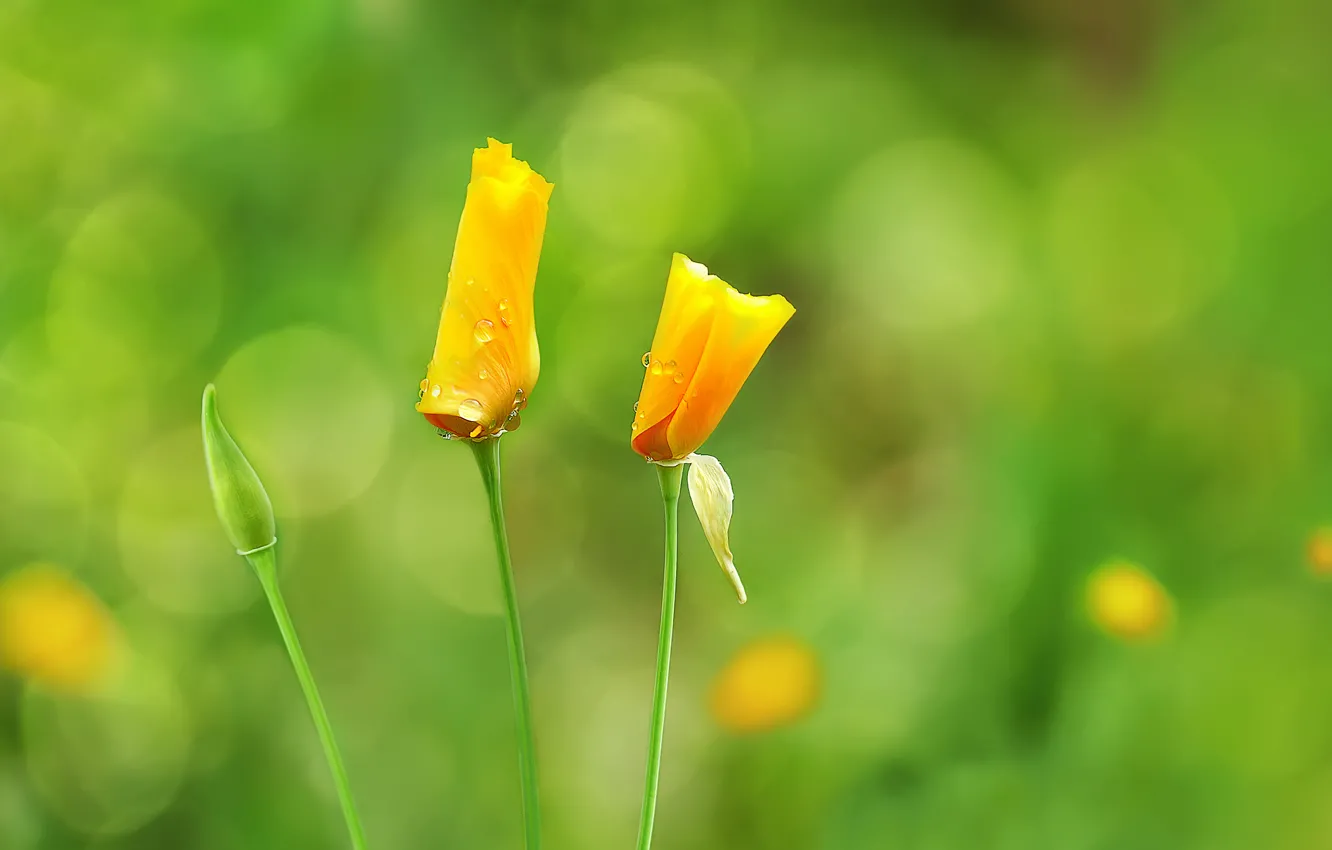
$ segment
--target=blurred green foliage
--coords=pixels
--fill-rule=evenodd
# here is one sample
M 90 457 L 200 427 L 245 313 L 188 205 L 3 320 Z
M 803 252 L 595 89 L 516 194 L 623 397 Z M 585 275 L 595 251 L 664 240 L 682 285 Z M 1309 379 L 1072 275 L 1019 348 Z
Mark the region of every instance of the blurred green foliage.
M 0 0 L 0 575 L 38 560 L 62 565 L 107 604 L 132 650 L 130 678 L 100 700 L 64 697 L 0 677 L 0 846 L 8 850 L 336 847 L 345 839 L 318 746 L 258 588 L 213 517 L 197 430 L 199 389 L 216 379 L 229 426 L 268 484 L 280 520 L 285 588 L 344 747 L 374 848 L 518 847 L 518 790 L 503 638 L 481 487 L 467 451 L 441 442 L 411 408 L 431 348 L 472 148 L 496 135 L 556 184 L 536 298 L 544 367 L 521 430 L 505 438 L 509 518 L 528 639 L 550 847 L 600 850 L 633 840 L 652 681 L 661 536 L 655 478 L 628 448 L 629 421 L 672 250 L 684 251 L 745 291 L 785 293 L 798 309 L 706 449 L 726 462 L 738 492 L 732 540 L 752 601 L 739 609 L 695 524 L 683 523 L 681 602 L 656 847 L 849 850 L 876 848 L 1311 848 L 1332 846 L 1332 600 L 1305 567 L 1305 540 L 1332 515 L 1332 94 L 1331 7 L 1320 0 L 850 2 L 452 4 L 409 0 L 125 0 Z M 819 710 L 791 729 L 734 738 L 707 714 L 711 678 L 748 639 L 793 634 L 818 652 L 826 680 Z M 1088 626 L 1081 597 L 1087 573 L 1113 556 L 1143 564 L 1174 596 L 1176 624 L 1155 644 L 1121 645 Z

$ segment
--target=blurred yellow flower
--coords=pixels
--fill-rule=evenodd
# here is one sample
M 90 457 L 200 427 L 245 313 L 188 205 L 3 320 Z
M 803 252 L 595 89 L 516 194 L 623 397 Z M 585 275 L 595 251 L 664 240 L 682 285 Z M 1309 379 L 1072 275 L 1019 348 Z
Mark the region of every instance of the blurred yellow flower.
M 720 726 L 733 733 L 750 733 L 768 731 L 792 724 L 808 715 L 818 702 L 822 688 L 822 676 L 818 659 L 813 650 L 798 639 L 783 636 L 758 639 L 741 648 L 716 677 L 711 694 L 711 712 Z
M 1146 571 L 1129 562 L 1115 561 L 1100 567 L 1091 574 L 1087 583 L 1087 606 L 1092 621 L 1107 634 L 1128 641 L 1148 640 L 1161 636 L 1173 620 L 1173 602 L 1164 587 Z
M 110 665 L 118 639 L 117 631 L 109 613 L 87 588 L 56 567 L 35 563 L 0 579 L 0 664 L 29 679 L 55 689 L 70 692 L 85 692 L 97 684 Z
M 700 447 L 715 428 L 771 341 L 796 311 L 781 295 L 755 296 L 742 294 L 699 264 L 678 253 L 673 256 L 664 301 L 650 351 L 644 358 L 645 374 L 633 424 L 631 442 L 635 451 L 652 461 L 683 460 Z
M 434 426 L 456 437 L 481 439 L 518 427 L 518 413 L 525 405 L 538 377 L 540 363 L 533 311 L 533 290 L 553 186 L 525 162 L 512 157 L 512 146 L 489 138 L 487 147 L 474 150 L 470 182 L 456 240 L 433 356 L 420 387 L 420 400 L 416 407 Z
M 1315 575 L 1324 576 L 1332 576 L 1332 527 L 1323 526 L 1315 531 L 1308 542 L 1308 555 L 1309 567 Z

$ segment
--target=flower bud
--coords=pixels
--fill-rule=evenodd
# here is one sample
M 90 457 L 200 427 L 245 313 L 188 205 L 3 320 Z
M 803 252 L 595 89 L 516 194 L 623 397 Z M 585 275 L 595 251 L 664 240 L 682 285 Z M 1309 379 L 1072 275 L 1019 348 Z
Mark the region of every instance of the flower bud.
M 209 383 L 203 394 L 202 425 L 204 450 L 215 507 L 226 532 L 239 554 L 246 555 L 270 547 L 276 543 L 275 521 L 271 502 L 257 474 L 224 426 L 218 414 L 214 386 Z

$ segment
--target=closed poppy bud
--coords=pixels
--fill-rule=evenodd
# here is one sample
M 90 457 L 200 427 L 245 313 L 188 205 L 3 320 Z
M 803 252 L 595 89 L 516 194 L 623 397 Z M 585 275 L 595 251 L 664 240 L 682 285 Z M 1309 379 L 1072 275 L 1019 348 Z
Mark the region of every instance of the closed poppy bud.
M 240 554 L 248 554 L 268 548 L 276 542 L 276 526 L 271 502 L 256 472 L 224 426 L 218 413 L 215 387 L 210 383 L 205 389 L 203 397 L 202 424 L 204 451 L 216 511 L 229 538 Z
M 781 295 L 755 296 L 742 294 L 699 264 L 678 253 L 673 256 L 664 302 L 650 351 L 643 359 L 646 370 L 630 438 L 635 451 L 652 461 L 683 460 L 700 447 L 716 427 L 770 343 L 796 310 Z
M 553 187 L 524 161 L 513 159 L 512 146 L 490 139 L 487 146 L 474 151 L 471 177 L 457 235 L 433 356 L 421 385 L 417 410 L 447 435 L 480 440 L 514 428 L 538 377 L 540 362 L 533 310 L 533 291 L 546 223 L 548 203 Z

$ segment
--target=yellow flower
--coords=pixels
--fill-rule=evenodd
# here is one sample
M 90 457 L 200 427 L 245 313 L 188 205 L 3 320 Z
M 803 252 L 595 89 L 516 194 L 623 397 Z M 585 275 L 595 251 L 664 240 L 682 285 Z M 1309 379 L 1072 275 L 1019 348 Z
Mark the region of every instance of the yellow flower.
M 95 597 L 82 585 L 57 568 L 37 563 L 11 574 L 0 581 L 0 664 L 33 681 L 67 692 L 84 692 L 97 684 L 110 665 L 117 639 L 116 629 L 109 614 Z
M 1123 640 L 1138 641 L 1153 639 L 1164 633 L 1173 618 L 1173 603 L 1168 593 L 1158 581 L 1138 566 L 1125 562 L 1112 562 L 1099 568 L 1089 577 L 1087 585 L 1087 606 L 1092 621 L 1106 633 Z
M 771 341 L 796 311 L 783 296 L 746 296 L 680 253 L 674 254 L 663 305 L 650 352 L 642 358 L 646 372 L 631 429 L 631 446 L 649 461 L 667 465 L 690 463 L 689 486 L 692 501 L 717 560 L 733 585 L 742 604 L 747 598 L 730 550 L 729 532 L 734 494 L 729 477 L 717 459 L 694 453 L 713 431 Z
M 736 733 L 763 732 L 789 725 L 807 716 L 817 703 L 821 690 L 821 673 L 817 656 L 807 645 L 791 637 L 777 637 L 757 640 L 741 648 L 716 677 L 711 696 L 712 715 L 722 727 Z
M 1309 540 L 1308 547 L 1308 555 L 1309 565 L 1314 574 L 1321 576 L 1332 576 L 1332 527 L 1323 527 L 1316 530 Z
M 769 344 L 796 311 L 782 295 L 756 296 L 744 295 L 679 252 L 673 258 L 662 310 L 649 354 L 644 357 L 646 372 L 638 401 L 631 442 L 635 451 L 652 461 L 683 460 L 699 448 L 716 427 Z
M 540 362 L 533 311 L 533 292 L 552 186 L 525 162 L 512 158 L 512 146 L 489 138 L 487 147 L 474 150 L 471 179 L 458 231 L 433 355 L 420 386 L 422 396 L 416 407 L 433 425 L 454 436 L 481 440 L 518 427 L 518 413 L 525 405 L 538 377 Z

